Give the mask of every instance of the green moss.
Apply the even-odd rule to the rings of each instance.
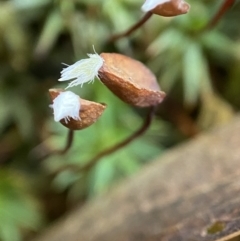
[[[209,227],[208,226],[207,233],[210,234],[215,234],[223,231],[225,227],[225,224],[224,223],[220,221],[217,221],[214,223]]]

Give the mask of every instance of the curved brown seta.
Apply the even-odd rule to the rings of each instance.
[[[224,14],[235,2],[235,0],[225,0],[218,11],[217,12],[214,16],[210,21],[206,27],[206,29],[210,29],[214,27],[219,21]]]

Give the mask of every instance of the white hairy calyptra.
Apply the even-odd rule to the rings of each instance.
[[[61,120],[62,119],[64,119],[67,124],[71,117],[72,118],[76,120],[80,120],[79,114],[80,108],[80,100],[79,96],[74,93],[70,91],[64,91],[66,92],[62,92],[53,100],[53,104],[49,106],[53,109],[54,119],[57,122]]]
[[[94,48],[93,47],[95,54],[86,54],[90,57],[87,59],[83,59],[78,61],[72,65],[69,66],[65,68],[61,71],[61,78],[58,80],[61,81],[73,80],[67,87],[66,89],[77,85],[81,85],[81,86],[85,83],[90,81],[90,82],[94,81],[95,76],[99,79],[98,74],[99,69],[102,67],[104,61],[102,57],[96,53]]]
[[[159,5],[167,2],[170,2],[170,0],[146,0],[144,4],[143,4],[141,8],[143,10],[141,11],[148,12],[152,10]]]

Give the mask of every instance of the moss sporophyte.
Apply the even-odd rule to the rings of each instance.
[[[96,77],[111,91],[119,98],[128,104],[138,107],[146,107],[155,106],[162,102],[165,96],[165,93],[161,91],[155,76],[144,64],[127,56],[115,53],[101,53],[99,56],[94,49],[95,54],[88,54],[89,58],[80,60],[73,64],[63,69],[60,76],[59,81],[72,81],[67,87],[68,88],[79,85],[82,87],[84,83],[93,82]],[[53,108],[54,120],[59,122],[71,130],[79,130],[87,127],[96,122],[106,108],[106,105],[82,99],[77,95],[70,91],[55,89],[51,89],[49,92],[53,103],[49,106]]]

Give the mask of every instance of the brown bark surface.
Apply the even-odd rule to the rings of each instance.
[[[84,208],[78,209],[68,215],[34,241],[144,241],[153,241],[157,240],[168,241],[182,241],[239,240],[240,230],[240,117],[236,117],[234,121],[221,128],[200,136],[191,141],[171,150],[163,156],[145,167],[140,173],[122,183],[110,192],[88,203]]]

